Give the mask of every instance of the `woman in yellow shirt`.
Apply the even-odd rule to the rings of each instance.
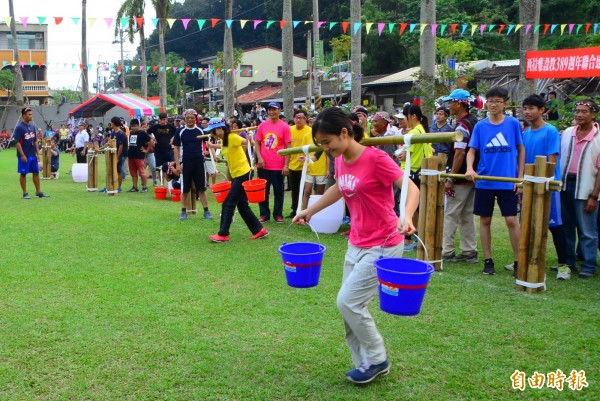
[[[247,140],[236,134],[231,132],[231,128],[223,118],[212,118],[208,123],[208,127],[203,130],[220,139],[221,143],[217,144],[208,144],[212,148],[221,148],[223,157],[226,159],[231,177],[232,177],[231,188],[222,205],[219,233],[208,236],[212,242],[228,242],[230,233],[229,229],[232,222],[236,206],[242,218],[253,235],[249,239],[256,239],[265,238],[269,233],[258,220],[256,216],[251,209],[244,189],[242,183],[250,179],[250,167],[244,151],[243,146],[247,146]]]

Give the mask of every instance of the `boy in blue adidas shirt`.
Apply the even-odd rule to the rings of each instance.
[[[489,112],[489,117],[481,121],[475,126],[467,155],[467,170],[465,174],[467,179],[474,181],[475,175],[496,176],[515,178],[522,178],[524,173],[525,154],[520,123],[516,118],[504,115],[504,110],[508,104],[508,92],[505,88],[495,87],[486,92],[486,105]],[[475,188],[474,214],[480,216],[480,236],[485,260],[483,274],[494,275],[495,270],[491,252],[491,225],[495,200],[497,202],[504,217],[508,229],[514,256],[514,268],[513,277],[516,277],[520,228],[517,216],[518,197],[520,190],[516,184],[481,180],[476,182]],[[473,168],[476,152],[479,152],[479,162],[476,173]]]

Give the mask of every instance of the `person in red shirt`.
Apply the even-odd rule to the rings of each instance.
[[[393,185],[401,186],[406,176],[393,159],[380,149],[362,146],[359,142],[363,136],[363,128],[358,124],[353,124],[349,117],[339,108],[331,107],[319,113],[312,128],[314,142],[321,145],[325,151],[335,156],[335,176],[337,184],[329,188],[320,200],[296,215],[293,221],[301,223],[309,222],[312,216],[344,197],[352,218],[352,229],[349,236],[349,243],[344,263],[343,282],[337,298],[337,305],[343,317],[346,331],[346,339],[355,368],[346,373],[348,380],[357,383],[368,383],[379,375],[388,373],[390,368],[383,340],[366,306],[377,295],[378,283],[376,271],[373,266],[375,260],[380,257],[402,257],[404,234],[416,230],[411,220],[419,202],[419,190],[412,181],[408,180],[407,198],[404,220],[397,217],[394,211]]]

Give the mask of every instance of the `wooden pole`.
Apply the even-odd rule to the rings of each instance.
[[[437,175],[431,175],[429,176],[422,176],[421,182],[426,181],[427,183],[427,192],[426,203],[421,205],[420,210],[426,209],[425,234],[424,242],[429,258],[428,260],[435,260],[435,247],[437,211],[438,179]],[[435,157],[431,157],[424,160],[427,167],[426,169],[437,170],[438,164],[438,159]],[[436,270],[441,270],[441,264],[437,262],[434,266]]]
[[[96,141],[94,144],[94,152],[96,157],[93,159],[92,164],[93,168],[95,172],[94,176],[93,187],[97,189],[98,188],[99,168],[98,155],[99,157],[99,145]]]
[[[42,178],[46,180],[51,178],[51,149],[50,138],[45,137],[43,140],[42,152],[43,160],[42,166],[43,174]]]
[[[444,228],[444,219],[445,187],[444,182],[438,179],[438,176],[435,176],[435,185],[437,189],[436,219],[435,231],[434,252],[433,260],[440,260],[442,259]],[[447,155],[442,153],[437,156],[438,162],[437,171],[445,171],[447,159]],[[437,270],[442,270],[442,263],[440,262],[433,265]]]
[[[538,283],[539,269],[544,267],[540,265],[540,251],[542,248],[542,242],[543,232],[547,230],[547,224],[544,228],[544,207],[545,183],[533,183],[533,190],[532,212],[531,227],[531,234],[529,254],[529,263],[527,267],[527,283]],[[535,176],[541,177],[546,175],[546,156],[537,156],[535,164]],[[538,292],[539,288],[531,288],[527,287],[526,292],[531,293]]]
[[[523,184],[523,193],[521,207],[521,218],[519,248],[518,262],[517,279],[521,281],[527,281],[527,267],[529,259],[529,249],[531,225],[531,210],[533,194],[533,183],[529,181],[525,181]],[[526,164],[525,167],[525,175],[533,175],[535,170],[535,165]],[[517,290],[525,290],[525,286],[517,285]]]
[[[109,140],[103,150],[105,155],[105,168],[106,184],[105,182],[107,192],[113,190],[112,165],[112,159],[110,155],[111,153],[109,149],[111,144],[112,140]]]
[[[539,258],[542,268],[538,272],[538,278],[537,282],[543,282],[545,279],[545,274],[547,242],[548,236],[552,197],[555,195],[550,191],[545,191],[544,198],[544,214],[543,221],[544,229],[542,235],[540,254]],[[546,177],[553,177],[556,168],[556,164],[547,162],[546,165]],[[543,288],[540,288],[539,291],[543,291]]]
[[[429,191],[427,180],[421,180],[420,190],[419,211],[419,217],[418,221],[417,232],[420,238],[426,243],[426,238],[424,238],[427,228],[426,229],[427,213],[428,209],[424,206],[427,204],[428,194],[428,189]],[[417,259],[422,260],[426,260],[425,252],[421,244],[417,242]],[[427,169],[427,159],[423,158],[421,165],[421,169]],[[406,166],[406,172],[409,173],[410,171],[410,166]]]
[[[87,163],[88,169],[87,192],[94,192],[98,190],[97,185],[97,177],[98,173],[97,168],[97,143],[93,142],[86,142],[85,146],[87,149]]]
[[[413,136],[411,140],[411,144],[420,143],[433,143],[460,142],[463,138],[463,134],[460,132],[448,132],[446,133],[422,134]],[[366,146],[374,146],[394,144],[404,144],[404,136],[387,136],[385,137],[363,138],[360,143]],[[302,147],[295,147],[293,148],[281,149],[276,153],[281,156],[299,154],[303,153]],[[323,147],[312,145],[309,148],[309,152],[313,152],[323,150]]]
[[[188,194],[189,196],[185,198],[186,204],[186,210],[187,208],[189,213],[191,210],[191,214],[197,214],[197,209],[196,190],[195,183],[192,181],[190,192]]]

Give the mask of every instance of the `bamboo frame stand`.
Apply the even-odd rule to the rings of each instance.
[[[42,168],[43,170],[42,179],[47,180],[51,179],[52,175],[51,170],[51,158],[52,156],[51,151],[51,147],[50,138],[43,138],[42,153]]]
[[[198,214],[197,213],[197,209],[196,190],[194,182],[192,181],[190,190],[187,194],[181,193],[182,199],[185,199],[185,205],[188,212],[194,215]],[[181,187],[182,192],[183,191],[183,187]]]
[[[86,142],[85,145],[87,149],[88,178],[87,185],[87,192],[93,192],[98,191],[98,159],[99,147],[97,142]]]
[[[106,189],[107,194],[113,196],[117,193],[118,187],[117,155],[116,141],[115,139],[111,139],[108,144],[103,150],[105,154],[106,168]]]
[[[442,261],[441,263],[444,226],[444,212],[445,192],[444,183],[439,181],[439,174],[431,175],[426,175],[422,174],[420,190],[418,232],[426,248],[427,253],[419,242],[416,256],[420,260],[427,261],[426,253],[429,257],[430,263],[437,271],[442,270]],[[446,157],[445,153],[438,156],[422,159],[421,170],[435,170],[441,172],[445,171]]]
[[[535,288],[517,284],[517,289],[531,293],[545,291],[545,273],[547,240],[550,215],[552,192],[553,188],[546,190],[546,183],[534,183],[526,180],[523,184],[523,197],[521,211],[521,232],[520,236],[517,277],[518,281],[538,285]],[[525,175],[534,175],[538,177],[553,177],[556,164],[547,162],[545,156],[537,156],[535,165],[525,165]]]

